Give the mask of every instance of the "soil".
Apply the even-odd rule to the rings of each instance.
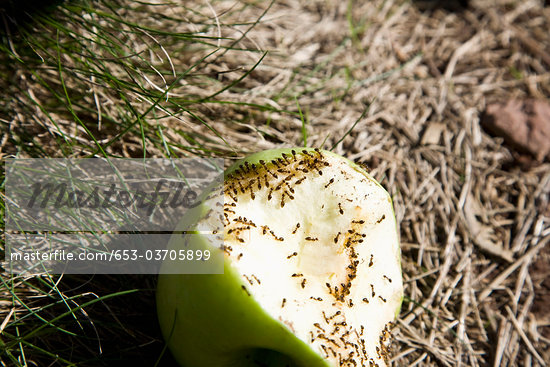
[[[533,278],[535,289],[535,297],[532,309],[538,324],[538,331],[544,338],[550,338],[550,258],[550,246],[545,246],[541,251],[537,259],[531,266],[531,273]]]

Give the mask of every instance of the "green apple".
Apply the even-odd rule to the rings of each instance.
[[[225,274],[164,274],[159,277],[157,296],[158,313],[161,329],[169,347],[178,362],[184,367],[277,366],[309,367],[348,366],[386,366],[388,362],[388,347],[390,332],[402,301],[403,290],[397,225],[390,196],[369,174],[356,164],[331,152],[314,149],[295,148],[270,150],[254,154],[230,167],[225,173],[223,192],[223,247],[219,249],[205,237],[194,236],[193,246],[224,252],[223,268]],[[189,248],[180,235],[174,235],[169,245],[172,249]],[[205,215],[196,224],[197,231],[208,229],[209,222]],[[215,205],[206,201],[203,206]],[[168,272],[177,273],[177,268]]]

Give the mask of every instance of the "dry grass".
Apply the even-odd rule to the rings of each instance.
[[[218,92],[221,85],[236,82],[234,86],[203,102],[188,105],[194,114],[180,113],[174,105],[164,104],[172,113],[149,124],[161,127],[174,155],[209,154],[234,157],[262,149],[303,144],[306,135],[308,146],[327,148],[365,164],[393,197],[401,232],[406,297],[395,336],[393,363],[397,366],[546,366],[550,360],[550,313],[547,306],[533,306],[550,296],[539,275],[550,267],[550,164],[546,162],[521,168],[516,154],[482,129],[480,123],[486,104],[514,97],[550,98],[550,8],[535,0],[472,0],[467,9],[430,8],[430,3],[399,0],[347,1],[301,1],[297,0],[244,2],[224,1],[184,1],[186,7],[170,6],[164,10],[191,21],[174,24],[162,18],[156,26],[184,32],[199,22],[205,35],[224,38],[211,42],[230,46],[238,38],[238,47],[249,51],[218,51],[188,81],[173,88],[174,98],[183,95],[200,99]],[[21,131],[33,131],[47,155],[60,156],[54,125],[39,111],[31,115],[15,102],[10,114],[3,118],[12,135],[2,140],[0,151],[5,157],[21,151],[16,146],[29,141]],[[149,43],[161,57],[150,54],[152,64],[170,59],[174,70],[183,71],[205,54],[182,49],[167,35]],[[85,95],[80,103],[89,107],[86,125],[98,125],[97,108],[116,121],[117,94]],[[69,155],[93,153],[94,146],[69,116],[54,115],[69,139],[80,143]],[[134,157],[144,155],[139,134],[127,135],[105,149],[111,153]],[[103,142],[119,134],[119,125],[105,123],[93,132]],[[49,93],[21,74],[26,89],[45,101]],[[147,98],[128,92],[129,101],[139,112],[148,109]],[[153,142],[146,147],[147,156],[166,156],[164,145]],[[201,141],[202,150],[190,145],[181,131],[196,135]],[[12,317],[10,301],[0,308],[0,323]],[[163,81],[138,79],[148,91]],[[134,38],[128,48],[144,47],[142,38]],[[258,62],[265,51],[269,51],[260,64],[241,81],[242,76]],[[133,22],[150,22],[129,11]],[[75,75],[69,88],[82,88]],[[125,74],[118,65],[111,73]],[[211,134],[214,128],[225,141]],[[125,335],[123,327],[113,336]],[[302,121],[297,106],[305,116]]]

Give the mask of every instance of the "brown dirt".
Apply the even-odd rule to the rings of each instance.
[[[532,275],[535,292],[535,296],[531,310],[534,314],[536,319],[541,325],[538,330],[545,338],[550,339],[550,246],[546,246],[541,252],[538,257],[533,263],[530,268]]]

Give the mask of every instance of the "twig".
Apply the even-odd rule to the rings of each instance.
[[[542,366],[547,366],[547,364],[546,363],[538,353],[519,324],[512,311],[508,305],[506,305],[505,308],[512,323],[518,333],[532,354],[538,361]]]

